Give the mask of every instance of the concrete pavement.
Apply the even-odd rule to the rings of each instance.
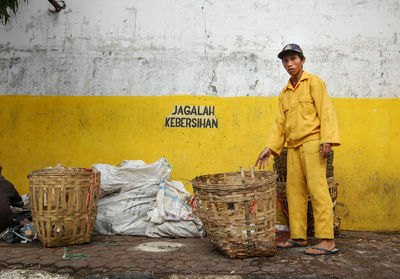
[[[303,254],[304,248],[278,249],[274,257],[260,257],[241,259],[229,259],[216,250],[207,238],[170,239],[165,237],[161,239],[129,236],[93,236],[91,242],[87,244],[69,246],[65,248],[44,248],[39,241],[29,244],[8,244],[0,241],[0,279],[14,272],[22,271],[33,274],[38,271],[73,278],[164,278],[177,279],[186,278],[190,279],[195,278],[259,279],[264,278],[400,278],[400,233],[379,233],[344,231],[336,238],[337,246],[341,251],[335,255],[314,257]],[[311,238],[309,244],[317,244],[316,240]],[[45,278],[43,277],[31,277],[25,274],[23,278]]]

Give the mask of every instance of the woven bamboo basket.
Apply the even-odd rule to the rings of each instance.
[[[340,219],[337,214],[336,208],[337,196],[337,190],[338,184],[333,176],[329,178],[327,178],[327,182],[331,199],[333,204],[333,218],[334,234],[340,234]],[[277,182],[277,194],[283,214],[285,217],[287,222],[289,223],[288,208],[288,204],[286,194],[286,182]],[[313,235],[314,231],[314,221],[312,208],[310,196],[309,195],[308,199],[307,224],[308,222],[307,231],[307,235]]]
[[[28,176],[30,184],[31,209],[34,226],[38,233],[38,237],[46,247],[56,247],[83,243],[91,241],[90,240],[97,214],[97,206],[100,195],[100,173],[89,169],[75,168],[51,168],[47,169],[42,169],[31,172]]]
[[[194,178],[192,181],[194,193],[197,203],[197,213],[203,224],[205,232],[215,247],[231,258],[243,258],[255,256],[273,256],[276,250],[275,239],[276,197],[276,175],[271,171],[254,171],[251,167],[251,171],[246,171],[226,173],[205,175]]]
[[[284,148],[281,153],[280,156],[274,157],[274,166],[273,164],[274,170],[278,176],[277,181],[280,182],[285,182],[287,178],[287,147],[284,147]],[[335,151],[331,150],[327,157],[326,177],[328,178],[334,176],[334,168],[333,166],[334,152]]]
[[[280,203],[281,207],[283,213],[286,218],[287,222],[289,222],[288,215],[288,208],[286,194],[287,165],[287,146],[282,151],[280,156],[274,158],[274,171],[278,174],[277,183],[277,191],[278,199]],[[338,183],[336,181],[334,177],[334,169],[333,165],[334,153],[332,149],[327,158],[327,163],[326,176],[330,194],[333,204],[333,212],[334,218],[333,222],[334,226],[334,234],[340,234],[340,219],[337,214],[336,208],[337,190]],[[308,208],[308,226],[307,231],[308,235],[312,235],[314,230],[314,220],[312,210],[311,202],[309,197]]]

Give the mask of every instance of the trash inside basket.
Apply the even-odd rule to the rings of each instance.
[[[232,258],[242,258],[256,256],[270,256],[274,255],[276,250],[275,239],[276,197],[276,174],[271,171],[255,171],[251,168],[248,172],[243,169],[239,172],[224,173],[205,175],[194,178],[192,181],[194,192],[198,208],[196,212],[203,223],[204,229],[208,237],[214,245],[225,254]]]
[[[36,170],[29,174],[31,206],[33,222],[39,238],[46,247],[53,247],[85,243],[90,240],[97,214],[97,206],[100,195],[100,173],[92,171],[91,169],[75,168],[65,168],[61,167]]]

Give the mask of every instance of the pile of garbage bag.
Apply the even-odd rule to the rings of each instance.
[[[181,181],[169,181],[171,177],[171,167],[164,157],[149,165],[140,160],[125,160],[118,166],[103,164],[92,165],[94,170],[101,172],[101,189],[102,193],[99,200],[97,217],[94,230],[95,233],[110,235],[116,234],[155,237],[203,237],[202,223],[193,212],[194,200]]]

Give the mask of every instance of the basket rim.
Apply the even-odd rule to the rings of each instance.
[[[237,172],[227,172],[221,173],[209,174],[197,176],[191,180],[194,181],[203,178],[219,176],[228,175],[241,175],[241,172],[239,171],[235,171]],[[270,176],[275,176],[277,175],[275,171],[271,170],[257,170],[259,171],[254,171],[254,174],[259,174],[264,173],[269,175]],[[250,175],[246,175],[252,172],[249,171],[245,171],[245,175],[244,179]]]
[[[256,190],[263,186],[267,187],[271,185],[272,186],[274,185],[274,181],[265,181],[255,184],[248,185],[244,184],[197,184],[193,184],[193,188],[195,189],[208,190],[220,190],[232,192],[232,191],[244,189],[248,191]]]
[[[55,168],[48,168],[40,169],[33,171],[28,174],[28,177],[35,176],[43,176],[50,175],[54,176],[73,175],[86,175],[90,176],[94,174],[95,172],[96,174],[101,173],[92,169],[86,168],[82,168],[62,167],[59,167]]]
[[[209,189],[214,187],[218,187],[221,189],[229,188],[232,191],[232,187],[249,189],[256,188],[266,185],[276,183],[277,174],[273,171],[263,170],[261,171],[254,171],[254,177],[251,177],[251,172],[246,170],[244,178],[241,176],[241,172],[233,172],[212,174],[197,176],[191,181],[194,188],[205,189]],[[200,180],[205,180],[215,178],[219,176],[224,177],[222,176],[228,175],[232,176],[235,175],[242,179],[237,183],[232,182],[228,183],[205,183]],[[260,179],[260,177],[265,178],[264,180]],[[265,176],[262,175],[265,174]]]

